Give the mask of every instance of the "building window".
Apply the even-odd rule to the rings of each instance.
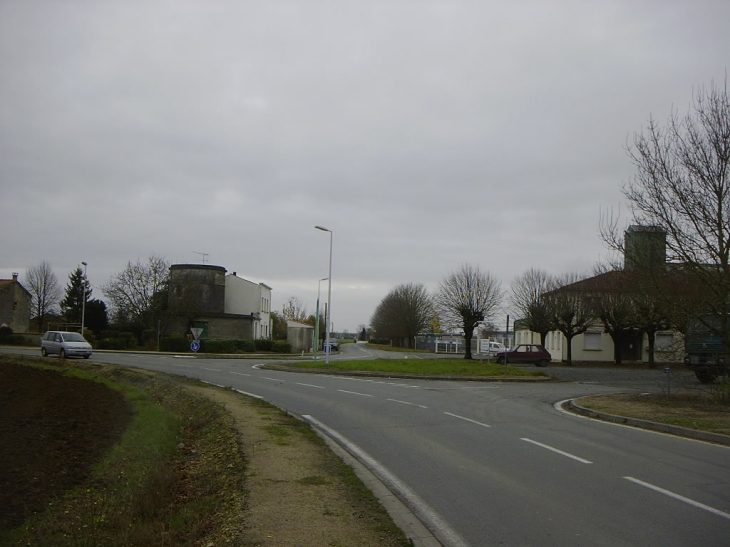
[[[584,335],[584,350],[591,351],[596,351],[601,350],[601,346],[602,332],[585,332]]]
[[[661,351],[665,352],[672,351],[673,347],[673,333],[655,333],[655,351]]]

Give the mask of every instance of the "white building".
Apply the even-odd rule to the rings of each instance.
[[[272,288],[263,283],[257,283],[238,277],[235,271],[225,277],[224,314],[251,315],[254,319],[252,325],[252,338],[257,339],[270,339],[272,332],[271,305],[271,298]]]

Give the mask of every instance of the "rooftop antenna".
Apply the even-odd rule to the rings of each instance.
[[[195,251],[192,252],[201,256],[201,260],[203,264],[205,264],[209,255],[208,253],[204,253]]]

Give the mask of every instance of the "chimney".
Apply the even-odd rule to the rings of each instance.
[[[625,242],[624,271],[639,271],[645,273],[655,273],[663,271],[666,265],[666,232],[663,228],[656,226],[632,225],[625,231],[624,244]]]
[[[13,282],[17,282],[18,280],[18,275],[20,275],[16,272],[15,271],[12,275]]]

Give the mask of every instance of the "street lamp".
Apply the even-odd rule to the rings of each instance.
[[[82,311],[81,334],[83,338],[85,327],[85,314],[86,292],[86,282],[87,284],[86,273],[88,264],[84,261],[81,262],[84,266],[83,290]]]
[[[332,255],[333,231],[321,226],[315,226],[315,229],[330,233],[330,246],[329,259],[328,282],[328,301],[327,312],[325,316],[326,320],[326,344],[329,344],[330,338],[331,312],[331,289],[332,267]],[[328,352],[326,351],[325,358],[326,368],[329,364],[329,355],[331,351],[331,345]]]
[[[318,281],[318,294],[316,304],[315,320],[314,339],[314,361],[317,361],[317,354],[319,339],[319,310],[321,281],[330,279],[328,278],[323,278]]]

